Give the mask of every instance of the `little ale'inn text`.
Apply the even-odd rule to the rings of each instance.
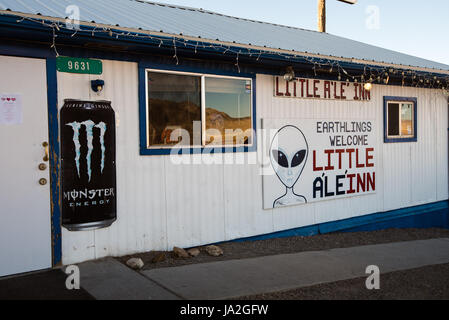
[[[287,81],[278,76],[275,79],[275,90],[274,95],[277,97],[298,98],[315,99],[341,100],[360,101],[371,101],[371,92],[365,89],[363,84],[359,83],[342,82],[336,81],[313,79],[296,78],[291,81]]]

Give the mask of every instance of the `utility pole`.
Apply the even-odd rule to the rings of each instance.
[[[318,31],[324,33],[326,32],[326,0],[318,0]]]
[[[326,0],[318,0],[318,31],[324,33],[326,32]],[[358,0],[339,0],[337,1],[343,2],[349,4],[356,4]]]

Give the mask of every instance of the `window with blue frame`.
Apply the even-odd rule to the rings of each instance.
[[[384,97],[384,143],[409,142],[417,142],[417,98],[397,97]]]
[[[223,148],[250,147],[254,145],[254,137],[255,133],[253,113],[253,79],[218,75],[146,69],[145,73],[146,81],[146,150],[155,150],[181,148]]]

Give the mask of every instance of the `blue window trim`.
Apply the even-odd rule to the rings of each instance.
[[[401,143],[418,142],[418,132],[417,127],[418,129],[417,122],[418,124],[417,111],[418,105],[416,97],[402,97],[388,96],[384,96],[384,111],[383,115],[384,119],[384,143]],[[388,134],[387,129],[388,131],[387,118],[387,112],[388,102],[396,102],[394,101],[401,102],[410,102],[414,103],[414,137],[410,138],[388,138]]]
[[[51,186],[52,216],[51,220],[52,232],[52,248],[53,266],[59,265],[62,261],[61,219],[60,196],[59,182],[60,180],[60,168],[59,161],[60,155],[59,136],[57,82],[57,75],[56,58],[50,56],[46,61],[47,87],[48,112],[49,126],[49,137],[51,170],[50,174]]]
[[[248,152],[257,152],[257,137],[256,98],[256,74],[238,73],[214,69],[209,69],[193,67],[169,65],[153,63],[139,62],[138,68],[139,88],[139,111],[140,155],[147,155],[151,156],[177,154],[212,154],[225,153]],[[175,71],[225,76],[248,78],[252,78],[252,88],[253,100],[252,107],[253,127],[254,133],[252,146],[234,147],[217,147],[213,148],[207,147],[175,148],[147,148],[147,127],[146,104],[147,95],[146,88],[146,69],[154,69],[164,71]]]

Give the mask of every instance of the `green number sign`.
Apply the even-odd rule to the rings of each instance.
[[[57,57],[57,70],[60,72],[74,73],[81,74],[95,74],[97,75],[102,74],[102,61],[98,60],[78,58],[66,57]]]

